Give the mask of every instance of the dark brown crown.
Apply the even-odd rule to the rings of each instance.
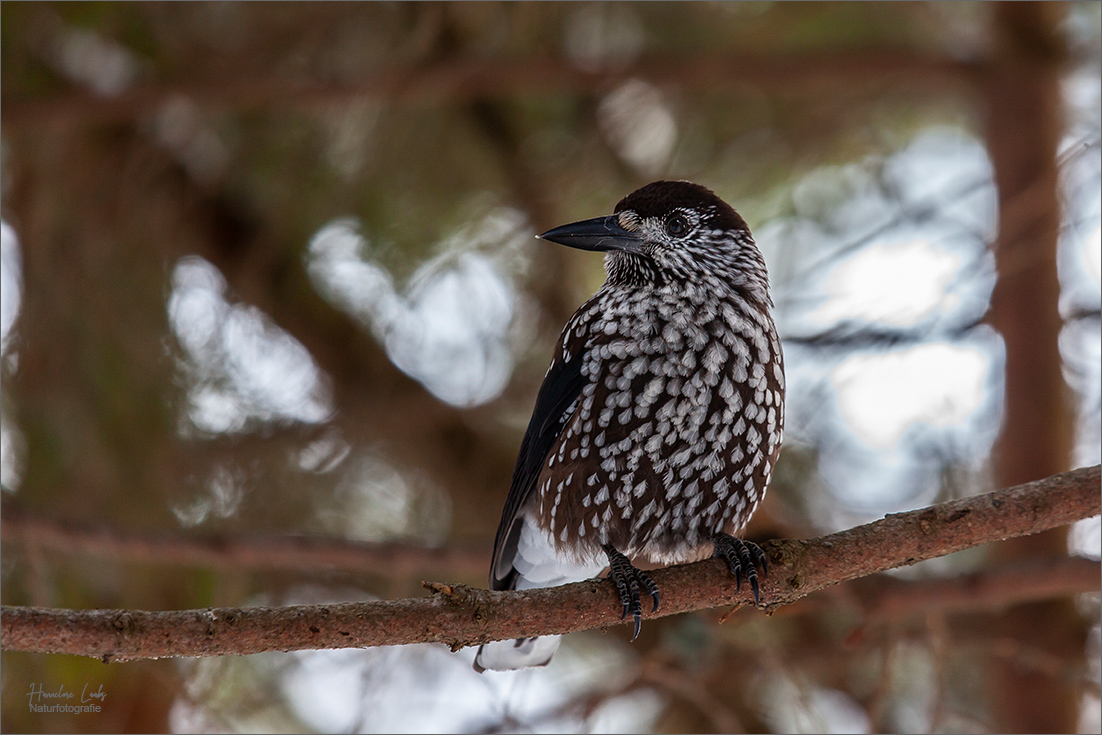
[[[741,230],[748,232],[748,226],[739,214],[729,205],[708,188],[688,181],[657,181],[646,185],[623,198],[615,207],[615,214],[628,209],[643,218],[660,217],[676,209],[690,209],[703,213],[710,225],[718,229]]]

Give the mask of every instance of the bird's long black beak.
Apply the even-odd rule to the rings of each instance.
[[[539,238],[578,249],[593,251],[618,251],[638,252],[643,239],[640,235],[620,226],[618,216],[612,215],[572,223],[552,229],[538,236]]]

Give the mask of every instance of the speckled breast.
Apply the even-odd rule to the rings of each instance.
[[[780,448],[784,418],[784,379],[782,350],[769,312],[728,289],[724,298],[714,298],[706,289],[690,286],[677,291],[656,289],[600,291],[573,316],[563,333],[555,359],[580,360],[584,386],[538,477],[534,511],[562,553],[583,557],[597,553],[607,543],[629,555],[669,564],[697,558],[716,532],[737,532],[761,502]]]

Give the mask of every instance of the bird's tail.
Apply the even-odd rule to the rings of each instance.
[[[547,533],[537,528],[534,523],[524,522],[515,549],[511,556],[510,572],[499,574],[498,579],[504,580],[500,587],[519,590],[557,586],[594,577],[607,565],[603,559],[572,560],[559,555]],[[505,671],[547,665],[560,644],[561,636],[554,635],[493,642],[480,646],[473,667],[480,672],[487,670]]]
[[[474,669],[480,673],[486,670],[508,671],[526,668],[546,666],[559,647],[561,640],[561,635],[523,638],[491,642],[480,646],[474,662]],[[520,566],[528,573],[536,572],[534,580],[522,575],[518,569],[508,582],[511,589],[521,590],[566,583],[563,579],[545,574],[539,575],[540,569],[531,569],[520,559]]]
[[[480,673],[486,670],[507,671],[531,667],[540,667],[548,664],[561,643],[561,636],[556,635],[491,642],[480,646],[474,662],[474,668]]]

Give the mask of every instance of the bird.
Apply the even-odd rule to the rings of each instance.
[[[612,214],[556,227],[536,237],[557,244],[605,254],[606,283],[569,318],[558,340],[520,448],[495,541],[490,573],[491,590],[517,590],[555,586],[596,577],[606,568],[620,598],[623,618],[634,617],[634,640],[640,631],[644,594],[658,611],[659,588],[633,561],[662,565],[696,561],[711,554],[725,562],[739,589],[745,576],[759,604],[758,569],[767,574],[766,556],[757,544],[735,537],[761,504],[783,441],[785,384],[782,348],[773,319],[766,263],[741,215],[712,191],[689,181],[654,181],[621,199]],[[474,669],[501,671],[547,665],[560,644],[560,635],[483,643],[475,658]]]

